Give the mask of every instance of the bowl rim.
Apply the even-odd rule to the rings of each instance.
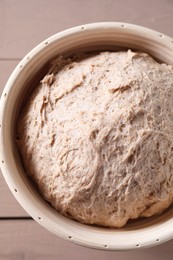
[[[55,34],[43,41],[30,51],[19,63],[12,73],[7,82],[1,96],[0,107],[0,164],[2,173],[11,191],[17,200],[33,219],[53,233],[61,237],[74,242],[74,243],[89,247],[106,250],[119,250],[136,249],[140,247],[144,248],[159,244],[173,238],[173,218],[159,225],[154,225],[144,231],[138,230],[138,237],[136,237],[135,231],[130,231],[131,239],[123,233],[119,233],[119,231],[113,232],[104,231],[105,237],[109,238],[109,244],[102,236],[102,229],[90,226],[89,227],[66,218],[56,213],[46,205],[46,209],[49,208],[49,210],[45,212],[45,203],[39,199],[35,197],[31,190],[23,184],[23,178],[19,175],[17,176],[12,174],[14,167],[16,171],[22,171],[18,167],[17,169],[15,164],[9,165],[9,149],[5,148],[10,144],[5,129],[7,122],[6,114],[9,106],[9,99],[14,83],[24,70],[31,62],[35,57],[40,55],[48,46],[61,39],[67,39],[72,35],[76,35],[76,36],[82,32],[95,32],[95,31],[111,29],[123,33],[127,33],[137,35],[152,41],[154,39],[159,42],[162,41],[164,46],[168,46],[173,49],[173,40],[172,38],[158,32],[141,26],[127,23],[117,22],[100,22],[96,23],[86,24],[74,27]],[[85,231],[82,235],[76,227]],[[89,233],[93,230],[95,230],[95,236]],[[57,226],[55,227],[55,222]]]

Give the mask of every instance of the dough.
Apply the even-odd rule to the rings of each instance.
[[[22,108],[17,124],[17,143],[24,165],[26,172],[35,182],[44,199],[50,202],[57,211],[66,216],[83,223],[114,227],[123,227],[129,219],[135,219],[143,216],[148,217],[162,212],[173,202],[173,66],[159,63],[147,54],[129,51],[90,53],[75,55],[70,58],[57,57],[51,64],[47,74],[33,92],[28,100]]]

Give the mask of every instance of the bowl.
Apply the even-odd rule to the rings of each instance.
[[[139,26],[130,24],[114,22],[103,22],[101,23],[87,24],[69,29],[54,35],[41,43],[27,54],[17,66],[11,75],[6,85],[1,97],[0,108],[0,163],[3,175],[11,191],[17,200],[31,217],[48,230],[58,236],[84,246],[100,249],[109,250],[123,250],[150,247],[166,241],[173,238],[173,208],[170,208],[165,212],[159,216],[152,217],[129,222],[126,226],[120,229],[91,226],[79,223],[63,216],[56,211],[45,201],[41,197],[26,175],[22,166],[15,143],[14,137],[16,120],[17,116],[25,98],[32,85],[39,81],[49,61],[58,54],[69,55],[80,50],[113,50],[126,49],[130,48],[144,51],[148,53],[158,60],[165,63],[173,65],[173,39],[161,33]]]

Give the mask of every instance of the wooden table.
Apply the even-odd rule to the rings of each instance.
[[[173,0],[120,0],[122,1],[114,0],[51,0],[32,0],[28,1],[22,0],[0,0],[0,91],[2,91],[9,76],[14,68],[26,53],[43,40],[55,33],[70,27],[81,24],[100,21],[119,21],[133,23],[152,28],[166,34],[173,36]],[[173,240],[153,248],[127,252],[109,252],[90,249],[78,246],[63,240],[53,235],[31,219],[13,197],[0,173],[0,260],[41,259],[63,259],[61,260],[73,259],[77,260],[82,259],[101,259],[123,259],[136,260],[173,259]]]

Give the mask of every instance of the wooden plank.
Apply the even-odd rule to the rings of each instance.
[[[0,218],[3,217],[9,217],[28,216],[28,215],[24,210],[19,204],[12,194],[7,185],[2,175],[1,170],[0,173],[0,209]]]
[[[21,60],[0,60],[0,96],[1,94],[3,89],[7,81],[13,70],[19,62]]]
[[[97,259],[101,260],[105,260],[107,259],[112,260],[116,259],[121,260],[125,259],[132,260],[157,260],[171,260],[173,253],[173,240],[155,247],[147,249],[140,249],[136,251],[124,252],[112,252],[95,250],[79,246],[72,243],[73,242],[66,241],[57,237],[46,230],[33,220],[24,220],[22,221],[0,221],[0,259],[3,260],[9,259],[16,260],[23,259],[28,260],[32,259],[37,260],[45,260],[49,259],[54,260],[54,259],[67,260],[71,259],[80,260],[93,260]]]
[[[70,27],[86,23],[102,21],[120,21],[134,23],[153,28],[166,34],[173,36],[172,26],[173,22],[173,2],[169,0],[149,0],[141,1],[133,0],[129,1],[123,0],[119,1],[109,0],[86,0],[88,1],[80,0],[52,0],[48,1],[44,0],[29,1],[17,0],[13,1],[9,0],[0,0],[0,58],[21,58],[36,45],[48,37],[60,31]]]

